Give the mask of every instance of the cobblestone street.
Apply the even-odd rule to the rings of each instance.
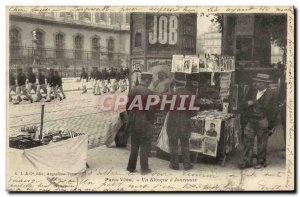
[[[40,102],[36,103],[31,103],[28,101],[24,101],[17,105],[10,103],[8,108],[9,112],[9,132],[20,131],[22,126],[34,126],[32,125],[40,126],[41,118],[41,106],[45,104],[44,127],[44,131],[58,130],[61,129],[72,130],[79,133],[85,133],[89,135],[91,146],[94,147],[100,145],[109,125],[118,117],[119,112],[113,111],[101,112],[99,109],[98,103],[100,96],[96,96],[92,94],[91,85],[89,84],[88,88],[90,88],[86,94],[82,94],[78,89],[81,85],[81,83],[77,83],[73,81],[64,84],[67,99],[60,101],[58,99],[47,103],[44,99]]]

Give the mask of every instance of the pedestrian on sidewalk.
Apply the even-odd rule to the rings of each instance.
[[[152,94],[152,91],[148,89],[148,87],[152,80],[152,73],[142,73],[141,78],[141,83],[137,86],[132,89],[129,93],[129,101],[126,107],[129,118],[128,119],[127,128],[126,128],[129,133],[131,137],[131,151],[127,168],[128,172],[134,172],[136,169],[137,158],[140,149],[140,156],[141,174],[147,174],[151,172],[151,169],[149,169],[148,158],[151,148],[151,142],[153,133],[154,113],[152,110],[145,111],[141,111],[136,109],[129,110],[131,103],[136,96],[140,96],[146,100],[147,97]]]
[[[250,100],[248,100],[246,104],[248,109],[248,122],[244,130],[244,137],[242,157],[242,161],[240,162],[238,167],[241,169],[249,168],[253,166],[252,162],[253,156],[254,140],[257,136],[257,155],[256,164],[254,165],[255,169],[259,169],[266,166],[266,162],[267,144],[269,135],[275,126],[276,110],[277,105],[275,93],[270,89],[268,88],[268,84],[272,82],[270,75],[266,74],[259,73],[253,80],[256,91]]]

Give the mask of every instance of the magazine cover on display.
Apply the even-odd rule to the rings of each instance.
[[[6,129],[6,190],[11,192],[159,192],[284,191],[295,191],[295,133],[294,112],[295,108],[294,79],[294,6],[268,6],[147,6],[38,6],[7,6],[6,45],[7,49],[6,74]]]

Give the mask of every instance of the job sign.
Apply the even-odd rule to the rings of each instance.
[[[177,44],[178,32],[178,21],[177,16],[165,16],[163,15],[159,16],[155,15],[154,14],[152,31],[149,32],[149,43],[152,44],[158,44],[158,43],[162,45],[173,45]]]

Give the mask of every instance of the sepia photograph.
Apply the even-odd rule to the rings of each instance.
[[[31,6],[11,5],[6,7],[6,137],[6,191],[11,192],[223,192],[243,192],[250,191],[269,192],[280,191],[291,192],[296,191],[295,119],[295,92],[294,31],[295,11],[293,6],[98,6]]]

